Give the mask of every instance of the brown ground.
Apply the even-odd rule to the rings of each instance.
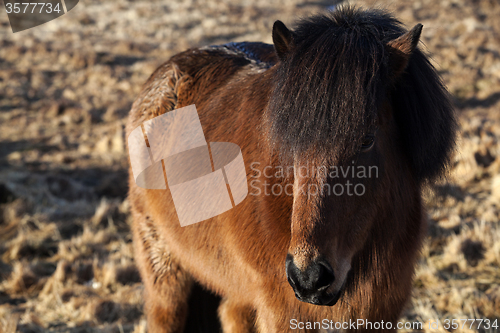
[[[156,67],[172,55],[189,47],[245,40],[271,42],[270,32],[274,20],[279,19],[290,25],[294,18],[330,7],[334,1],[260,0],[249,2],[244,0],[110,1],[84,0],[64,17],[24,32],[12,34],[4,10],[0,10],[0,332],[22,332],[67,331],[145,332],[145,321],[142,311],[141,284],[133,261],[127,199],[126,152],[124,146],[123,127],[127,113],[142,84]],[[500,320],[500,56],[500,3],[496,0],[438,0],[392,1],[358,0],[351,3],[390,8],[408,27],[418,22],[424,23],[422,39],[455,99],[461,122],[460,141],[448,181],[434,187],[425,193],[431,225],[414,285],[414,298],[405,315],[406,320],[423,322],[425,332],[443,332],[444,319],[485,318]],[[500,329],[459,329],[455,332],[496,332]],[[428,330],[428,322],[441,320],[440,330]]]

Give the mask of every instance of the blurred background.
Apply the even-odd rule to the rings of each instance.
[[[82,0],[75,8],[58,19],[22,32],[12,33],[3,3],[0,10],[0,332],[145,332],[140,277],[134,265],[127,194],[127,158],[124,140],[124,126],[127,114],[142,85],[156,67],[173,55],[188,48],[234,41],[262,41],[271,43],[271,26],[278,18],[291,27],[295,19],[321,11],[332,10],[343,1],[255,0],[98,1]],[[453,97],[460,120],[459,142],[450,172],[446,180],[429,188],[424,194],[430,220],[429,233],[416,274],[412,301],[404,311],[404,320],[423,322],[424,332],[444,332],[444,319],[487,318],[500,321],[500,42],[500,2],[496,0],[351,0],[352,5],[390,9],[409,28],[420,21],[424,26],[420,46],[429,54]],[[458,332],[496,332],[500,329],[475,328],[454,330]],[[428,323],[440,320],[439,330],[428,330]]]

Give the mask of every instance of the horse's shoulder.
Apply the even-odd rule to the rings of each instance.
[[[180,105],[190,104],[191,92],[201,89],[218,88],[222,87],[237,73],[243,71],[250,74],[262,72],[273,66],[277,61],[273,45],[257,42],[241,42],[190,49],[175,55],[168,61],[156,69],[145,84],[141,93],[134,103],[130,112],[128,130],[131,131],[145,121],[175,109]]]

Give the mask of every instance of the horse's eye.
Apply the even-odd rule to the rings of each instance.
[[[361,145],[361,152],[365,152],[369,151],[373,147],[375,139],[375,136],[372,134],[370,134],[365,136]]]

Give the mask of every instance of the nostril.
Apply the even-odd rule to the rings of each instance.
[[[316,288],[319,290],[327,289],[334,281],[335,279],[332,268],[331,267],[328,263],[319,262],[319,275],[318,280],[316,284]]]
[[[286,260],[286,269],[287,279],[290,285],[294,288],[297,286],[297,273],[298,269],[297,268],[293,262],[293,260],[292,256],[288,254]]]
[[[332,285],[335,279],[333,271],[329,263],[321,259],[316,261],[310,265],[304,270],[302,271],[294,264],[293,259],[289,254],[286,261],[286,266],[287,280],[296,293],[305,294],[313,292],[323,291]]]

